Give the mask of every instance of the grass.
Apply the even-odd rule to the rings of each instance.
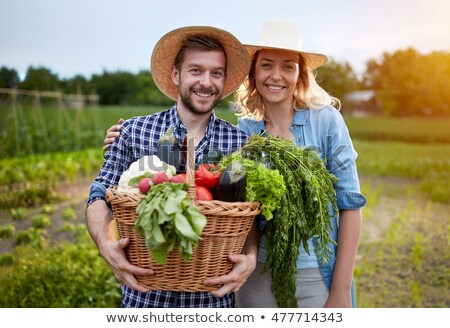
[[[368,176],[374,176],[395,177],[415,179],[421,182],[420,189],[433,200],[443,202],[450,202],[450,168],[450,144],[419,144],[400,142],[389,142],[371,141],[355,139],[354,144],[355,148],[359,154],[357,161],[359,173]]]
[[[430,144],[442,143],[450,144],[450,117],[445,117],[435,118],[431,117],[419,118],[404,118],[384,117],[381,116],[377,117],[344,117],[353,138],[365,140],[394,141],[399,141],[411,143],[421,143]]]
[[[358,307],[394,308],[405,307],[427,307],[446,308],[450,306],[450,271],[448,265],[450,261],[450,256],[448,252],[450,222],[448,215],[450,211],[450,204],[437,203],[430,200],[424,200],[416,181],[405,181],[400,185],[386,179],[379,179],[382,183],[373,188],[366,188],[375,185],[371,180],[362,183],[369,201],[363,211],[363,233],[358,253],[359,255],[355,271],[355,279],[357,286]],[[392,189],[397,189],[397,191],[388,193],[383,192]]]

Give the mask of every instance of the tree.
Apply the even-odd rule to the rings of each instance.
[[[91,86],[99,96],[99,103],[108,105],[115,104],[115,105],[122,104],[133,104],[137,85],[136,79],[134,75],[128,72],[123,71],[109,72],[105,71],[100,75],[93,75],[91,79]]]
[[[353,91],[361,89],[361,84],[351,66],[348,62],[342,62],[342,63],[332,60],[330,60],[328,64],[317,69],[317,76],[316,78],[319,85],[331,95],[339,99],[342,103],[343,110],[345,111],[346,106],[344,96],[345,95]]]
[[[3,88],[13,88],[17,87],[20,81],[20,79],[18,73],[15,69],[10,69],[6,67],[1,67],[0,70],[0,87]]]
[[[164,106],[173,104],[173,101],[165,96],[156,86],[152,77],[151,73],[147,70],[143,70],[138,73],[136,77],[138,87],[136,91],[136,96],[135,101],[139,104]]]
[[[71,94],[80,92],[83,94],[89,94],[93,92],[90,81],[87,80],[84,76],[80,75],[75,75],[74,77],[61,81],[61,88],[64,93],[67,93]]]
[[[417,116],[450,114],[450,94],[448,91],[450,88],[450,53],[444,52],[433,52],[423,56],[414,49],[410,48],[405,50],[400,50],[393,53],[384,53],[380,62],[371,59],[367,64],[367,68],[364,78],[364,84],[374,89],[381,104],[381,109],[386,115],[403,116]]]
[[[52,73],[50,69],[43,67],[39,67],[35,68],[32,66],[30,66],[27,71],[24,81],[20,83],[20,88],[28,90],[41,90],[52,91],[58,89],[60,85],[58,76],[56,74]]]

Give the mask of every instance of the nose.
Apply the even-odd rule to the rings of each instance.
[[[207,87],[211,85],[211,78],[209,73],[206,73],[202,74],[202,75],[200,79],[200,83],[202,86],[206,86]]]
[[[271,77],[272,80],[277,81],[281,79],[280,69],[278,67],[274,67],[272,72]]]

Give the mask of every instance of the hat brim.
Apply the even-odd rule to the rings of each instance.
[[[244,46],[247,50],[252,58],[256,52],[264,49],[268,49],[281,50],[289,51],[301,54],[305,59],[307,66],[312,70],[317,68],[326,64],[328,60],[327,56],[323,54],[315,53],[301,51],[294,49],[265,46],[257,45],[250,45],[244,44]]]
[[[150,68],[153,79],[157,87],[168,97],[176,101],[180,92],[178,86],[173,83],[171,77],[171,70],[175,62],[176,57],[184,41],[191,36],[200,35],[205,35],[213,38],[219,41],[224,49],[227,60],[226,69],[226,77],[222,99],[233,93],[243,82],[247,76],[250,68],[250,58],[248,53],[239,40],[230,33],[224,30],[218,28],[207,26],[189,26],[176,29],[164,35],[157,43],[154,48],[151,58]]]

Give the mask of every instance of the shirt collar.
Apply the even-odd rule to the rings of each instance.
[[[175,136],[176,136],[178,140],[184,140],[184,139],[186,132],[186,127],[182,121],[180,119],[177,112],[177,104],[174,104],[170,110],[170,117],[169,115],[170,126],[174,127]],[[206,133],[205,131],[205,136],[209,139],[212,135],[214,131],[215,126],[220,123],[215,114],[213,110],[210,119],[208,123]]]
[[[308,117],[309,111],[308,109],[297,109],[294,116],[293,123],[291,124],[296,125],[305,125]]]

